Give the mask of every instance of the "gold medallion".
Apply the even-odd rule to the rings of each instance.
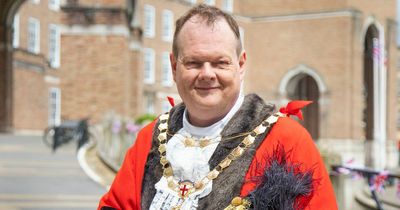
[[[200,147],[203,148],[208,146],[211,142],[211,140],[207,139],[203,139],[205,140],[201,140],[199,144]]]
[[[187,137],[186,139],[185,137],[184,143],[185,147],[194,147],[196,142],[195,141],[193,138],[189,137]]]

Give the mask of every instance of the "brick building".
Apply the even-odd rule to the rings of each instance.
[[[305,111],[305,125],[316,141],[324,147],[340,151],[345,159],[355,157],[360,163],[378,166],[393,165],[395,160],[396,106],[396,0],[378,1],[355,0],[321,1],[305,0],[301,1],[253,0],[139,0],[135,1],[115,0],[81,0],[53,1],[41,0],[37,2],[29,1],[21,7],[17,16],[19,40],[13,51],[13,70],[12,95],[11,118],[1,125],[14,129],[40,129],[63,118],[74,119],[88,116],[95,121],[99,121],[104,113],[111,110],[133,118],[145,113],[160,113],[170,108],[165,98],[168,94],[179,99],[171,76],[168,55],[171,49],[174,20],[194,4],[202,2],[215,5],[235,15],[241,28],[242,39],[248,58],[244,89],[246,93],[255,92],[268,101],[281,105],[292,99],[308,99],[316,102]],[[28,46],[29,30],[35,26],[35,16],[40,22],[40,52]],[[60,3],[59,7],[48,6],[53,2]],[[59,44],[52,48],[51,39]],[[369,153],[374,154],[371,159],[365,158]],[[54,56],[51,51],[60,52]]]
[[[57,1],[45,1],[31,0],[22,6],[14,18],[13,26],[14,30],[12,44],[14,49],[12,67],[13,65],[12,96],[12,127],[16,130],[22,130],[26,129],[35,130],[41,130],[48,125],[60,123],[60,78],[59,74],[60,60],[60,54],[59,5]]]

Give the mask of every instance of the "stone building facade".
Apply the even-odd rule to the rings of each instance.
[[[99,121],[104,113],[110,110],[133,118],[146,113],[158,114],[170,108],[165,96],[172,96],[179,99],[171,76],[168,55],[171,50],[174,21],[194,4],[205,3],[214,5],[232,13],[239,22],[243,43],[248,55],[247,69],[244,86],[245,93],[256,92],[263,98],[280,106],[293,99],[303,99],[314,100],[314,104],[305,110],[305,126],[317,142],[329,150],[341,151],[344,159],[356,159],[359,163],[377,166],[393,165],[395,161],[396,125],[396,59],[397,55],[396,34],[396,1],[339,0],[335,1],[291,0],[286,1],[268,0],[139,0],[135,1],[115,0],[61,0],[59,10],[53,10],[48,7],[49,0],[40,0],[38,5],[29,0],[20,10],[20,46],[13,50],[12,120],[7,124],[14,129],[41,129],[51,122],[49,116],[50,92],[59,90],[60,103],[58,120],[90,117],[94,122]],[[25,14],[37,15],[43,21],[41,33],[45,34],[50,21],[60,27],[60,66],[53,67],[49,61],[47,41],[41,42],[40,53],[30,53],[24,46]],[[43,12],[35,14],[33,9],[24,8],[42,8]],[[0,58],[0,65],[8,60]],[[374,154],[369,160],[363,156]]]

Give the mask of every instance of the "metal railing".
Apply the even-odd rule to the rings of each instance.
[[[331,167],[333,171],[334,171],[340,174],[346,174],[352,172],[359,173],[362,177],[366,178],[370,187],[369,188],[371,195],[372,198],[376,204],[376,208],[379,210],[383,210],[382,203],[379,199],[377,195],[377,184],[383,186],[388,180],[395,179],[399,179],[400,181],[400,174],[392,172],[386,171],[380,171],[368,168],[360,168],[352,167],[341,165],[332,165]]]

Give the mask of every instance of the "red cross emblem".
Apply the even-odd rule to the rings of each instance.
[[[185,197],[191,193],[191,189],[193,188],[193,183],[189,181],[181,181],[183,182],[179,182],[179,189],[181,193],[181,196],[184,197]]]

